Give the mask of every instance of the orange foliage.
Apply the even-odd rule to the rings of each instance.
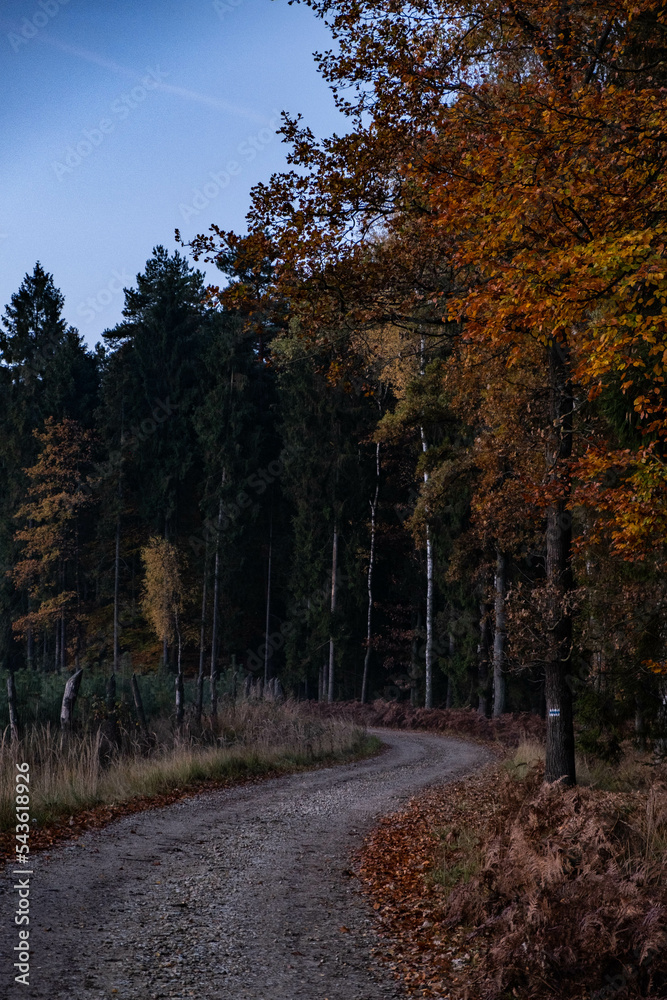
[[[320,57],[321,67],[351,121],[351,133],[320,142],[297,120],[284,122],[296,169],[255,188],[247,239],[217,230],[194,241],[195,252],[235,262],[240,280],[225,293],[232,305],[258,287],[269,259],[273,268],[264,301],[300,317],[307,336],[342,322],[361,331],[411,331],[426,320],[430,336],[456,336],[502,352],[505,375],[554,341],[564,350],[571,378],[594,400],[610,374],[618,372],[641,431],[661,442],[666,438],[667,297],[664,142],[667,113],[663,43],[666,14],[658,0],[599,0],[595,2],[462,0],[397,4],[374,0],[308,0],[310,6],[333,27],[338,49]],[[651,462],[594,510],[612,506],[617,516],[613,545],[624,558],[646,547],[649,532],[664,527],[664,481],[654,449]],[[584,482],[599,483],[594,466],[613,468],[616,457],[601,452],[577,465]],[[567,495],[570,479],[562,454],[550,483]]]
[[[26,587],[35,607],[27,614],[13,622],[14,632],[24,636],[29,628],[47,629],[65,612],[73,609],[77,602],[76,564],[78,557],[77,518],[92,503],[85,468],[90,461],[91,433],[83,430],[75,421],[66,418],[58,423],[50,416],[45,422],[43,431],[36,431],[35,436],[42,446],[35,466],[25,470],[29,482],[26,501],[16,513],[16,520],[25,525],[15,531],[15,540],[22,544],[22,556],[10,573],[17,588]]]

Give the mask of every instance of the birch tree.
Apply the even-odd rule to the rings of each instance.
[[[144,568],[144,579],[142,597],[142,609],[157,638],[162,641],[173,642],[175,635],[177,643],[177,668],[175,700],[176,721],[178,728],[182,726],[184,715],[184,689],[182,667],[182,638],[180,618],[184,599],[184,593],[177,549],[174,545],[163,538],[153,536],[141,551]]]

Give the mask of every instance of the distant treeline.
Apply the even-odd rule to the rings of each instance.
[[[91,352],[64,318],[64,299],[39,263],[5,310],[0,346],[2,493],[0,499],[2,663],[17,676],[18,699],[26,721],[39,718],[56,720],[63,674],[79,667],[100,675],[86,695],[104,713],[104,676],[155,671],[185,676],[185,700],[215,713],[218,678],[228,669],[265,682],[278,675],[286,692],[321,700],[390,698],[450,707],[471,706],[486,714],[520,710],[546,715],[542,629],[546,548],[542,511],[520,494],[511,454],[491,448],[451,387],[452,339],[382,330],[382,364],[372,364],[372,335],[361,348],[352,329],[309,339],[298,322],[246,306],[223,307],[206,293],[202,275],[182,257],[157,246],[134,287],[125,289],[124,319]],[[568,675],[585,741],[612,757],[628,724],[643,738],[663,732],[662,679],[644,663],[661,655],[660,622],[664,576],[657,568],[616,561],[598,544],[579,556],[571,662]],[[626,434],[620,389],[612,385],[596,405],[610,436]],[[492,391],[503,392],[503,374],[490,363],[483,373]],[[565,512],[564,532],[586,523],[584,514]],[[58,673],[52,684],[33,676]]]

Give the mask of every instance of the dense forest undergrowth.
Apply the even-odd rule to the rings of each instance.
[[[544,783],[544,745],[524,741],[508,758],[461,782],[420,795],[403,811],[385,819],[367,840],[358,863],[362,883],[379,916],[382,935],[378,953],[414,996],[455,1000],[568,997],[573,1000],[649,998],[661,1000],[667,988],[667,952],[665,930],[667,908],[667,765],[627,744],[621,764],[612,765],[583,756],[577,760],[581,788],[569,789]]]

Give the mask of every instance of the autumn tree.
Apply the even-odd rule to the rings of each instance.
[[[91,428],[98,378],[96,356],[87,351],[77,331],[67,323],[63,315],[64,301],[51,276],[38,262],[5,308],[0,327],[0,462],[4,486],[0,500],[0,559],[10,568],[19,557],[13,540],[15,527],[14,514],[24,500],[28,486],[25,470],[37,461],[39,445],[35,432],[43,430],[44,420],[50,417],[59,422],[66,418],[77,421],[81,426]],[[34,634],[29,626],[25,635],[25,657],[20,657],[12,639],[11,621],[31,610],[31,599],[26,591],[13,587],[9,575],[0,580],[0,605],[5,626],[0,633],[0,641],[7,657],[34,666],[37,658]]]
[[[460,322],[464,337],[505,351],[508,368],[535,344],[540,345],[547,416],[544,427],[542,491],[545,498],[546,606],[547,780],[575,781],[572,700],[565,678],[572,646],[571,483],[577,383],[594,393],[602,374],[613,368],[627,373],[627,391],[637,384],[637,361],[644,352],[656,369],[650,390],[636,394],[634,405],[647,428],[656,428],[662,411],[662,255],[664,246],[662,145],[663,113],[661,12],[652,4],[519,3],[504,7],[484,2],[396,4],[375,0],[343,5],[330,0],[313,0],[307,4],[330,24],[337,46],[320,57],[320,66],[350,121],[350,133],[320,142],[297,120],[286,120],[283,133],[292,144],[294,170],[255,190],[249,239],[265,257],[268,238],[278,281],[296,311],[303,310],[315,327],[343,309],[349,323],[392,317],[406,321],[428,305],[432,332]],[[195,241],[198,251],[215,253],[220,233]]]
[[[77,663],[83,646],[86,616],[85,612],[81,541],[83,518],[92,501],[89,482],[92,435],[70,418],[59,422],[48,417],[42,431],[34,433],[40,452],[37,462],[25,471],[28,482],[25,500],[15,515],[20,527],[15,531],[14,540],[20,547],[20,557],[12,569],[14,585],[26,590],[31,600],[30,610],[13,622],[14,633],[24,637],[29,630],[40,637],[54,632],[55,667],[65,669],[68,651],[73,652]]]
[[[182,639],[181,616],[185,597],[177,548],[165,539],[153,536],[141,551],[144,568],[144,580],[142,598],[142,610],[157,638],[163,642],[172,643],[175,637],[177,641],[177,668],[175,702],[177,727],[182,727],[184,712],[184,689],[182,665]]]

